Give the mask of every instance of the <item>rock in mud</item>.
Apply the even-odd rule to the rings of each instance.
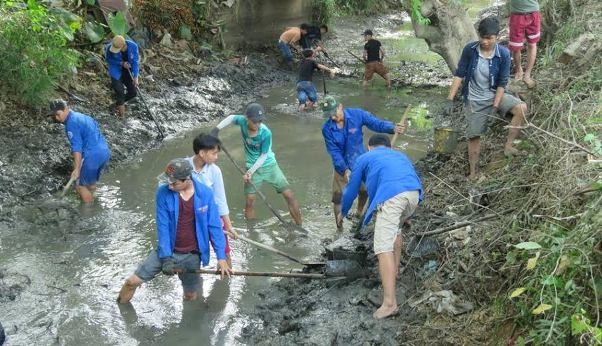
[[[26,276],[21,274],[8,272],[6,269],[0,269],[0,302],[4,302],[13,301],[31,284],[30,278]]]

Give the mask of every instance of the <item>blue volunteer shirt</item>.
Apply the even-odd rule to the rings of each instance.
[[[70,111],[64,123],[65,127],[65,131],[71,146],[71,153],[80,152],[83,158],[87,158],[100,153],[104,153],[109,151],[108,144],[100,131],[96,122],[94,119],[87,115],[73,111]]]
[[[390,148],[384,147],[377,147],[359,157],[352,171],[351,177],[342,197],[342,215],[346,217],[358,193],[362,182],[364,182],[369,196],[369,205],[364,220],[364,225],[369,222],[375,209],[381,204],[393,197],[403,192],[412,191],[419,191],[420,196],[419,200],[422,201],[423,197],[423,191],[420,179],[417,175],[412,163],[405,155]]]
[[[112,53],[109,49],[111,45],[110,43],[105,46],[105,56],[108,66],[108,73],[111,78],[118,80],[120,80],[122,76],[122,62],[126,61],[130,64],[131,68],[130,70],[134,79],[139,76],[139,51],[138,46],[135,42],[130,40],[126,40],[127,50],[128,51],[124,52]],[[124,58],[124,55],[128,55]]]
[[[193,177],[192,179],[195,191],[193,197],[195,224],[195,228],[199,254],[202,265],[208,265],[210,257],[210,253],[209,244],[211,244],[216,254],[217,260],[225,260],[225,239],[217,206],[215,202],[210,188],[206,186],[199,180]],[[158,246],[157,250],[159,258],[162,259],[173,256],[175,246],[177,225],[179,214],[179,193],[169,189],[168,185],[163,184],[158,187],[156,194],[156,213],[157,235]]]
[[[328,119],[323,126],[322,130],[327,152],[331,157],[334,168],[338,174],[343,175],[346,170],[353,167],[357,158],[366,151],[363,140],[363,126],[366,126],[374,132],[394,134],[395,125],[389,121],[382,120],[370,113],[361,109],[351,108],[344,108],[344,125],[342,129],[338,128],[335,121]]]

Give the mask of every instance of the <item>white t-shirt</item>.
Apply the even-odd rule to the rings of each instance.
[[[197,171],[193,161],[193,157],[189,157],[188,160],[193,167],[193,176],[200,180],[200,181],[211,189],[214,195],[214,199],[218,207],[220,216],[229,215],[229,210],[226,197],[222,173],[220,168],[215,164],[205,164],[200,171]]]

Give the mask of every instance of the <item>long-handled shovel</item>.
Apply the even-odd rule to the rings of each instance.
[[[61,198],[65,196],[66,192],[69,190],[72,185],[72,184],[78,179],[72,176],[68,182],[64,187],[60,195]]]
[[[251,180],[249,183],[254,189],[270,210],[278,219],[283,225],[287,226],[291,226],[292,224],[286,221],[282,216],[269,202],[266,197],[257,187]],[[239,166],[222,143],[220,147],[221,149],[226,155],[240,173],[244,175],[245,171]],[[311,233],[299,225],[298,225],[292,225],[307,233]]]
[[[292,261],[302,265],[310,268],[321,267],[325,266],[327,264],[324,262],[304,262],[282,251],[265,244],[252,240],[242,235],[238,234],[238,239],[239,239],[250,244],[271,252],[275,253],[284,257]],[[241,229],[237,229],[238,231],[243,230]]]
[[[161,140],[165,138],[165,135],[161,126],[146,102],[140,89],[136,84],[136,89],[138,94],[150,117],[152,119],[156,126],[159,133],[160,137]],[[132,83],[134,79],[130,69],[127,69],[129,74],[132,81]]]
[[[321,279],[334,278],[338,277],[340,278],[348,276],[344,274],[338,274],[334,273],[330,274],[326,273],[325,274],[309,273],[302,273],[280,272],[257,272],[239,271],[235,271],[229,274],[231,275],[238,276],[250,276],[273,277],[300,278],[309,279]],[[210,274],[217,275],[221,275],[221,270],[203,269],[198,269],[196,270],[186,271],[186,273]]]
[[[363,64],[367,63],[366,62],[365,60],[359,57],[355,54],[349,50],[347,50],[347,52]]]

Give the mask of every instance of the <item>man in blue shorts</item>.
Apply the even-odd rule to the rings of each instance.
[[[193,168],[187,158],[178,158],[170,161],[165,170],[158,178],[162,182],[156,192],[157,249],[151,251],[147,258],[125,282],[120,291],[117,301],[123,304],[128,303],[132,298],[137,288],[144,282],[149,281],[162,271],[166,275],[178,274],[183,286],[185,300],[197,300],[200,285],[200,276],[193,271],[200,268],[201,263],[205,266],[209,264],[210,254],[209,243],[215,251],[222,277],[226,274],[230,276],[231,271],[226,261],[225,250],[225,240],[217,206],[210,188],[204,185],[200,180],[192,178]]]
[[[297,202],[286,178],[280,168],[275,158],[275,155],[272,150],[272,134],[268,127],[262,123],[265,118],[265,112],[263,106],[257,103],[251,103],[246,107],[245,115],[230,115],[219,123],[210,133],[217,138],[219,131],[230,124],[234,124],[240,127],[245,152],[247,172],[242,176],[245,183],[246,204],[245,209],[245,216],[247,220],[255,220],[254,206],[256,199],[256,192],[255,187],[260,188],[263,182],[265,182],[273,186],[277,192],[282,194],[288,206],[292,218],[297,225],[302,225],[301,213]]]
[[[94,193],[97,181],[99,180],[103,169],[109,160],[111,155],[108,145],[99,128],[95,120],[89,116],[71,110],[64,100],[58,99],[50,102],[49,116],[52,116],[56,121],[64,124],[66,133],[71,146],[71,150],[74,162],[71,178],[77,179],[76,189],[81,199],[85,203],[91,203],[94,199]]]

